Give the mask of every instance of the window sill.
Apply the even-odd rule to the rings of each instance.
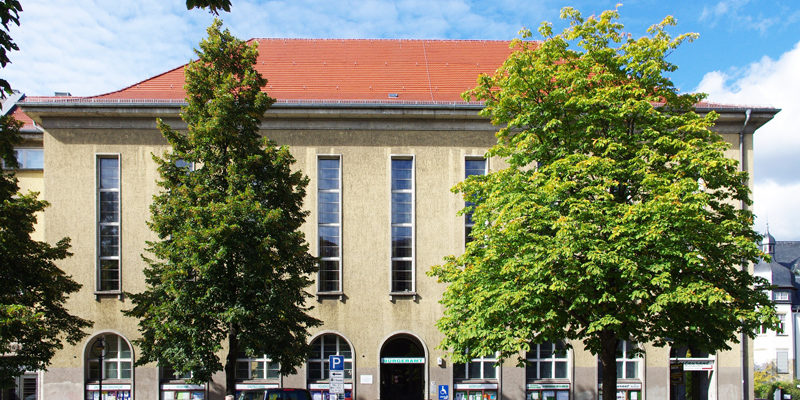
[[[115,290],[117,291],[95,291],[94,294],[96,298],[97,302],[98,301],[102,298],[109,298],[116,297],[120,300],[123,300],[123,296],[124,296],[123,292],[119,290]]]
[[[317,301],[320,302],[325,299],[336,299],[340,301],[343,301],[344,297],[344,293],[341,291],[331,291],[329,292],[317,292],[316,297],[317,297]]]
[[[403,291],[405,292],[391,292],[389,293],[390,301],[394,302],[395,300],[400,299],[407,299],[409,298],[417,302],[418,296],[417,292],[407,291]]]

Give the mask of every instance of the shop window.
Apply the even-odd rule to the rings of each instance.
[[[414,170],[414,159],[409,157],[392,157],[391,162],[391,294],[413,293],[415,289],[414,274]]]
[[[236,380],[236,396],[237,400],[261,400],[266,390],[280,387],[280,368],[279,363],[272,361],[270,357],[266,355],[262,355],[257,357],[248,357],[244,354],[240,354],[236,362],[235,378]]]
[[[498,391],[498,373],[499,367],[495,366],[498,360],[494,357],[481,357],[474,358],[467,363],[453,365],[453,373],[455,400],[496,400]]]
[[[97,235],[98,246],[97,253],[98,258],[97,265],[97,291],[102,292],[119,292],[121,288],[120,283],[120,174],[119,156],[99,156],[97,160],[97,206],[98,210]]]
[[[486,175],[486,159],[482,158],[467,158],[465,161],[465,178],[476,175]],[[472,241],[471,233],[474,225],[472,218],[473,212],[465,213],[465,244]],[[475,206],[473,202],[465,201],[465,207]]]
[[[715,356],[696,347],[674,346],[670,350],[670,400],[708,400],[711,389],[714,385],[713,381],[716,377],[715,370]]]
[[[164,366],[160,368],[160,400],[202,400],[206,398],[206,384],[194,384],[189,382],[192,376],[192,372],[180,373],[168,366]]]
[[[336,355],[344,357],[344,386],[346,399],[352,399],[353,377],[353,354],[350,346],[345,339],[338,335],[334,334],[324,334],[312,340],[311,349],[307,362],[307,369],[308,389],[312,392],[313,400],[324,400],[335,399],[335,395],[329,394],[329,356]]]
[[[127,340],[120,336],[113,334],[103,334],[94,338],[88,345],[86,358],[87,374],[87,383],[86,388],[87,400],[100,400],[99,385],[100,378],[102,375],[103,394],[102,399],[129,400],[132,392],[132,376],[133,358],[131,348]],[[98,349],[104,348],[103,353]]]
[[[318,161],[318,230],[320,266],[318,276],[318,292],[322,293],[329,292],[342,292],[341,237],[341,186],[340,157],[320,157]]]
[[[280,367],[278,363],[272,361],[268,356],[264,355],[256,358],[248,358],[243,356],[237,359],[235,376],[237,380],[278,380],[280,377]]]
[[[568,350],[562,341],[556,342],[547,342],[540,344],[532,344],[530,350],[526,354],[526,389],[527,393],[526,400],[569,400],[570,384],[568,377]]]

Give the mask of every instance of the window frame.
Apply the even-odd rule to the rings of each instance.
[[[235,369],[234,373],[236,381],[260,381],[279,382],[281,378],[280,371],[280,366],[278,362],[272,361],[271,357],[265,354],[255,357],[237,357]],[[264,365],[263,372],[264,370],[264,378],[253,377],[253,367],[254,363],[263,363]],[[239,363],[247,363],[247,377],[241,377],[239,374]],[[269,377],[269,371],[277,371],[277,377]],[[269,368],[271,364],[277,367],[277,370],[274,368]]]
[[[121,180],[122,166],[120,153],[97,153],[95,156],[95,189],[96,199],[95,204],[96,212],[95,237],[96,241],[95,274],[95,294],[116,294],[121,295],[122,291],[122,228],[122,192],[121,188],[122,184]],[[101,217],[102,212],[101,201],[101,193],[105,193],[116,192],[118,197],[117,218],[117,223],[102,222]],[[102,256],[101,240],[102,226],[117,226],[117,256]],[[116,178],[118,183],[116,188],[101,188],[102,182],[102,178],[100,164],[102,159],[113,159],[117,160],[117,174]],[[102,270],[102,260],[115,260],[117,263],[117,284],[115,289],[103,289]]]
[[[786,331],[786,323],[787,317],[786,319],[787,314],[785,313],[776,313],[777,318],[778,316],[779,321],[779,325],[777,330],[775,331],[776,335],[781,336],[787,336],[788,334]]]
[[[643,351],[639,345],[629,340],[620,340],[620,348],[621,356],[616,357],[616,364],[618,365],[622,362],[622,371],[623,377],[618,373],[617,380],[641,380],[641,369],[644,359],[641,355]],[[635,367],[634,370],[636,373],[634,377],[630,378],[626,375],[627,367],[626,369],[628,363],[634,363]],[[628,359],[627,355],[628,353],[632,353],[633,357]],[[629,345],[633,345],[633,350],[628,350]]]
[[[103,358],[103,364],[99,366],[99,372],[103,378],[103,381],[120,382],[129,382],[133,383],[134,373],[134,355],[132,346],[123,336],[113,333],[108,332],[97,335],[90,343],[89,351],[86,356],[87,370],[87,382],[94,382],[98,381],[97,377],[91,377],[92,365],[98,365],[98,359],[91,356],[91,349],[99,338],[102,337],[105,343],[107,349],[111,338],[115,338],[117,342],[117,356],[113,358],[108,357],[108,352]],[[117,376],[112,378],[107,376],[105,366],[108,364],[116,364],[116,368]],[[129,363],[129,377],[125,378],[121,377],[122,369],[122,364],[126,362]],[[122,358],[121,356],[123,343],[127,347],[130,354],[130,358]]]
[[[543,381],[566,380],[570,380],[570,356],[569,349],[562,340],[561,344],[563,348],[564,357],[556,357],[557,351],[556,346],[557,342],[548,342],[537,344],[531,344],[531,349],[526,354],[526,382],[532,382]],[[550,364],[551,377],[542,377],[540,365],[544,363]],[[565,377],[556,377],[556,363],[565,363]],[[541,358],[541,348],[545,345],[550,345],[552,349],[550,357]],[[537,378],[529,380],[527,376],[527,368],[536,367]],[[537,356],[534,358],[528,356],[533,353]]]
[[[342,344],[346,345],[349,349],[350,356],[344,358],[344,382],[352,383],[355,370],[355,360],[353,347],[350,342],[340,335],[335,333],[323,333],[314,338],[310,343],[311,349],[306,360],[306,375],[307,383],[326,383],[330,381],[329,366],[329,360],[325,355],[325,339],[336,338],[335,346],[336,350],[334,355],[342,355]],[[319,369],[321,376],[315,377],[311,377],[311,363],[320,365]],[[317,340],[321,341],[318,354],[314,354],[314,349],[313,345]],[[349,362],[350,368],[346,368]]]
[[[334,295],[343,293],[343,239],[342,235],[343,231],[342,226],[343,219],[342,210],[343,189],[342,184],[342,158],[341,154],[317,154],[317,235],[317,252],[320,262],[320,269],[317,274],[317,293],[323,295]],[[319,209],[320,205],[321,193],[338,193],[338,223],[326,223],[324,224],[320,222],[320,213]],[[338,257],[323,257],[321,249],[320,230],[322,226],[327,227],[334,227],[338,228],[338,236],[339,240],[338,247]],[[338,189],[320,189],[320,160],[338,160],[337,172]],[[334,290],[322,290],[322,261],[334,261],[338,262],[338,287]]]
[[[477,175],[479,174],[467,175],[467,170],[466,166],[468,161],[484,161],[484,168],[482,176],[488,175],[489,165],[489,161],[486,157],[482,156],[474,155],[465,155],[463,164],[464,168],[464,179],[466,179],[470,176]],[[466,249],[466,245],[472,240],[468,240],[468,229],[472,230],[471,229],[474,225],[474,221],[470,222],[472,214],[470,211],[469,215],[465,214],[464,216],[464,221],[463,244]],[[466,207],[468,202],[464,200],[464,207]]]
[[[773,300],[776,301],[790,301],[790,295],[789,291],[785,290],[777,290],[773,291]]]
[[[15,157],[17,161],[18,167],[14,170],[22,170],[35,171],[44,169],[44,151],[43,147],[30,147],[24,146],[22,147],[14,147],[13,151]],[[41,166],[32,167],[25,165],[28,158],[21,155],[25,152],[34,151],[41,154]],[[4,170],[12,170],[12,168],[7,167],[4,160],[0,160],[2,162],[0,166]]]
[[[500,365],[493,365],[498,362],[497,353],[492,357],[482,356],[480,357],[472,358],[469,362],[461,364],[454,364],[453,369],[453,382],[459,382],[475,381],[486,382],[499,382],[500,369]],[[476,363],[480,364],[480,376],[476,377],[470,376],[470,365]],[[494,371],[494,377],[486,377],[486,365],[490,363]],[[461,368],[464,367],[464,376],[456,376],[456,368]]]
[[[414,154],[390,154],[389,161],[389,177],[388,181],[389,187],[389,254],[389,289],[390,297],[397,296],[416,296],[416,223],[416,158]],[[400,189],[396,190],[392,188],[393,174],[393,165],[395,160],[402,160],[411,161],[411,189]],[[411,211],[411,222],[407,223],[394,223],[392,208],[394,203],[393,196],[396,193],[410,193]],[[394,239],[393,231],[395,227],[406,227],[410,228],[411,236],[411,255],[407,257],[394,257],[392,248]],[[411,268],[410,272],[411,274],[410,290],[406,291],[394,291],[394,261],[401,261],[410,262]]]

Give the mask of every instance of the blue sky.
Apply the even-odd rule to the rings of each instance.
[[[705,91],[713,101],[740,104],[776,106],[784,111],[756,133],[754,207],[758,216],[756,227],[763,232],[767,220],[777,240],[800,240],[800,120],[800,2],[793,0],[730,0],[700,1],[628,0],[619,8],[626,30],[637,36],[668,14],[678,18],[673,33],[698,32],[701,38],[678,49],[669,59],[680,66],[671,78],[682,91]],[[11,32],[21,50],[10,54],[12,63],[1,72],[13,87],[30,95],[50,95],[57,90],[79,95],[91,95],[116,90],[188,62],[212,17],[203,10],[186,11],[185,0],[24,0],[20,26]],[[558,18],[560,8],[569,4],[588,16],[615,7],[618,1],[578,0],[567,2],[543,0],[504,0],[482,1],[456,0],[381,0],[337,1],[285,0],[275,1],[233,0],[233,11],[221,15],[227,27],[238,37],[387,38],[512,39],[523,26],[535,30],[543,20],[552,21],[557,29],[565,26]]]

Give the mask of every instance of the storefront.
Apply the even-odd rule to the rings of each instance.
[[[105,333],[94,337],[89,343],[86,349],[86,382],[85,386],[86,400],[132,400],[133,386],[132,372],[133,360],[130,344],[124,337],[111,333]]]
[[[707,400],[716,399],[716,395],[713,382],[716,378],[715,369],[716,357],[705,352],[685,347],[673,347],[670,352],[670,400]]]
[[[312,394],[312,400],[333,400],[338,397],[334,394],[330,394],[329,389],[329,379],[330,375],[329,356],[335,355],[344,357],[344,381],[345,399],[353,399],[353,355],[352,348],[347,340],[337,334],[329,333],[325,333],[315,338],[311,343],[311,351],[307,363],[307,388]]]

